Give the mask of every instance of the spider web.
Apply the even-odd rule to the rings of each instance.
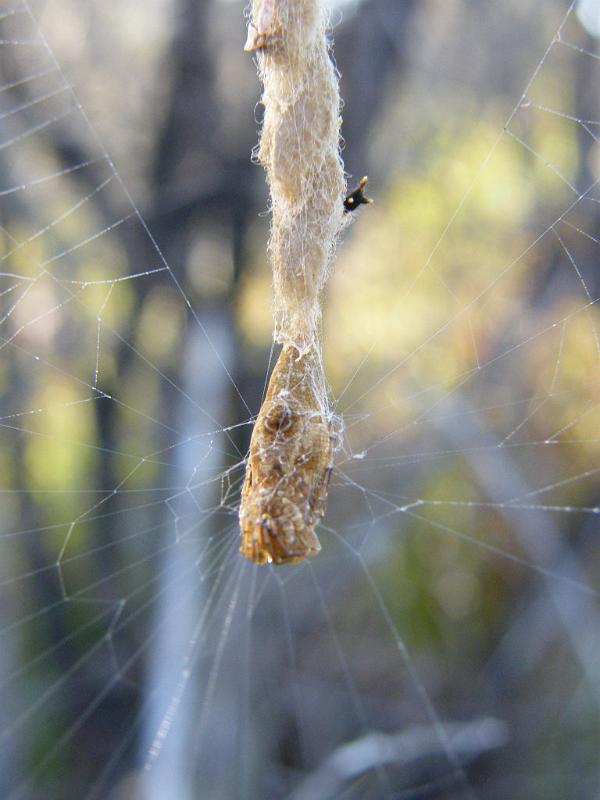
[[[526,4],[478,13],[456,3],[416,13],[409,74],[373,132],[372,168],[383,188],[346,237],[329,290],[324,340],[335,410],[345,423],[317,560],[288,568],[258,567],[240,558],[237,511],[248,438],[264,384],[270,320],[265,319],[264,220],[258,219],[256,269],[242,284],[233,309],[222,299],[222,276],[233,269],[220,232],[202,231],[191,277],[164,255],[148,213],[133,200],[145,188],[139,175],[128,176],[126,141],[119,170],[112,159],[111,120],[99,119],[71,84],[66,42],[80,41],[82,11],[67,4],[49,7],[41,26],[35,6],[7,1],[0,10],[2,266],[0,270],[1,575],[1,796],[114,798],[591,797],[598,792],[599,625],[597,603],[599,485],[598,138],[600,129],[599,58],[571,3]],[[459,10],[470,31],[453,30],[451,14]],[[165,23],[158,3],[148,13]]]

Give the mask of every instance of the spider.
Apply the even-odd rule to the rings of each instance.
[[[369,197],[364,193],[364,189],[368,181],[368,177],[364,176],[359,182],[356,188],[351,191],[346,197],[344,201],[344,213],[355,211],[360,204],[369,204],[373,203],[373,199]]]

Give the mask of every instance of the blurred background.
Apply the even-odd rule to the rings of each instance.
[[[598,1],[368,0],[331,4],[331,20],[342,90],[344,157],[350,183],[368,173],[375,204],[358,212],[341,245],[325,302],[325,359],[333,406],[343,426],[318,559],[292,567],[257,567],[238,556],[237,508],[249,438],[272,360],[268,198],[262,170],[250,160],[262,117],[255,66],[244,50],[244,2],[217,0],[34,0],[3,0],[0,9],[0,519],[0,798],[43,800],[76,797],[115,800],[398,798],[597,798],[600,790],[600,613],[598,606],[600,473],[600,189],[600,5]]]

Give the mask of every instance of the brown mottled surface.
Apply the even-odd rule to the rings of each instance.
[[[332,467],[332,441],[329,422],[324,414],[315,390],[315,376],[321,376],[321,367],[310,354],[298,359],[298,351],[292,346],[285,346],[281,352],[271,377],[266,395],[253,430],[240,510],[240,523],[242,534],[241,553],[259,564],[272,562],[278,564],[300,561],[319,552],[321,546],[313,529],[324,514],[328,482]]]

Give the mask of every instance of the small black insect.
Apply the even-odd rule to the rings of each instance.
[[[364,176],[359,182],[358,186],[351,192],[347,195],[344,201],[344,213],[354,211],[360,204],[369,204],[373,203],[373,199],[369,197],[364,193],[364,189],[368,181],[368,177]]]

